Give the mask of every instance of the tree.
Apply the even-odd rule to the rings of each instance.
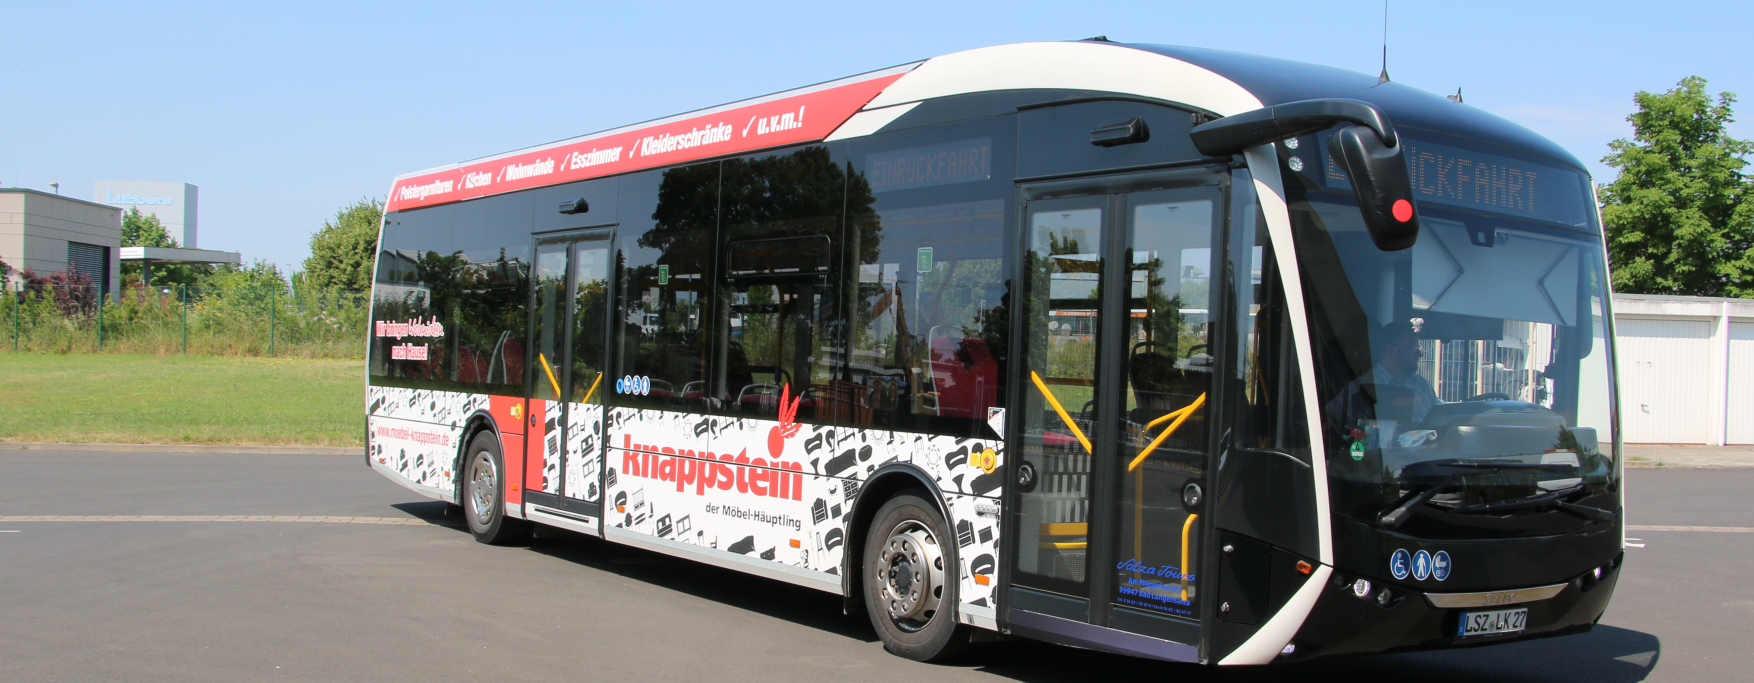
[[[237,266],[227,265],[217,267],[198,284],[203,287],[228,288],[271,289],[283,291],[287,289],[287,279],[274,263],[263,260],[257,260],[250,264]]]
[[[155,215],[141,213],[138,208],[132,208],[122,217],[121,236],[121,247],[168,247],[175,248],[180,246]],[[213,271],[212,266],[192,264],[162,264],[152,267],[152,284],[156,287],[187,285],[196,285]],[[124,287],[132,287],[142,284],[143,268],[138,264],[123,264],[122,269]]]
[[[310,237],[311,256],[305,260],[300,285],[316,289],[369,290],[372,280],[372,271],[383,210],[383,203],[374,198],[363,198],[337,211],[336,216]]]
[[[142,214],[136,206],[123,216],[120,239],[122,247],[175,247],[179,246],[175,240],[169,236],[168,232],[156,215]]]
[[[1754,297],[1754,204],[1746,201],[1751,183],[1742,171],[1754,143],[1729,137],[1725,128],[1733,119],[1734,94],[1720,92],[1715,105],[1706,91],[1706,80],[1695,76],[1680,81],[1677,88],[1658,94],[1641,91],[1634,96],[1638,110],[1627,119],[1634,124],[1635,138],[1615,140],[1603,162],[1621,170],[1615,181],[1599,188],[1615,291],[1635,293]]]

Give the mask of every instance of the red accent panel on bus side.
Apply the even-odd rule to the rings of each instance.
[[[714,157],[824,139],[902,74],[891,74],[862,81],[637,129],[510,155],[398,180],[388,199],[386,211],[397,211]]]
[[[546,412],[547,400],[529,400],[529,407],[531,420],[527,435],[527,444],[524,475],[514,478],[508,477],[508,482],[515,482],[539,492],[543,491],[541,479],[545,468],[545,458],[544,447],[546,436],[547,417]]]
[[[502,453],[506,474],[506,480],[505,502],[509,504],[522,505],[522,487],[516,483],[522,481],[522,474],[524,467],[524,448],[525,438],[517,435],[501,434]]]
[[[524,413],[526,399],[519,397],[490,396],[489,409],[496,427],[501,434],[516,434],[521,435],[526,432]]]
[[[489,411],[500,434],[506,486],[505,497],[507,503],[522,504],[522,475],[525,461],[525,435],[528,423],[527,407],[541,406],[542,402],[532,402],[520,397],[510,397],[489,395]],[[539,426],[534,429],[540,431]]]

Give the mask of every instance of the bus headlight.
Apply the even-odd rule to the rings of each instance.
[[[1363,599],[1369,597],[1373,590],[1373,586],[1371,582],[1365,579],[1361,578],[1354,581],[1352,585],[1352,591],[1356,597]]]

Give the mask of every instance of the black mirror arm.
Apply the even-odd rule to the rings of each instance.
[[[1191,137],[1197,149],[1204,155],[1218,157],[1233,155],[1251,147],[1323,130],[1339,123],[1349,122],[1369,127],[1376,133],[1385,147],[1397,147],[1398,137],[1387,115],[1370,103],[1358,100],[1337,98],[1300,101],[1271,106],[1223,118],[1193,127]]]

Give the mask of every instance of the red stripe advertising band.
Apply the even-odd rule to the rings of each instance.
[[[389,198],[387,210],[397,211],[691,161],[825,138],[902,74],[889,72],[872,78],[633,129],[609,133],[397,179]]]

